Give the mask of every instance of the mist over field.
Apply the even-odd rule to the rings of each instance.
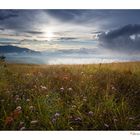
[[[121,62],[125,62],[138,61],[140,60],[140,56],[130,56],[126,55],[121,56],[121,54],[118,58],[118,55],[104,55],[102,54],[98,55],[96,54],[94,55],[90,53],[86,54],[70,53],[56,52],[58,53],[52,52],[48,52],[50,53],[34,54],[7,54],[6,57],[7,62],[12,63],[19,63],[36,64],[91,64],[96,63],[94,64],[103,63]]]

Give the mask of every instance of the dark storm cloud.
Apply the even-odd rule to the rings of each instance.
[[[88,25],[92,25],[92,26],[96,24],[97,21],[99,25],[100,24],[104,24],[103,21],[103,19],[108,19],[113,16],[112,11],[113,10],[88,10],[86,9],[82,10],[76,9],[78,10],[74,9],[74,10],[72,9],[68,10],[64,9],[62,10],[56,9],[58,10],[45,10],[46,13],[53,17],[62,22],[75,23],[80,25],[84,24],[85,26]]]
[[[38,34],[36,35],[42,34],[45,32],[35,31],[25,31],[25,33],[34,34]]]
[[[140,24],[136,24],[134,25],[128,24],[130,25],[127,25],[121,28],[114,30],[110,31],[107,33],[103,33],[100,35],[100,39],[106,40],[115,39],[121,36],[129,36],[135,34],[139,34],[140,32]]]
[[[60,10],[56,9],[58,10],[46,10],[46,13],[58,19],[62,20],[66,22],[68,21],[75,20],[75,19],[77,16],[81,16],[81,15],[83,12],[83,10]]]
[[[93,26],[97,27],[99,26],[101,30],[104,30],[109,29],[107,30],[113,29],[115,26],[120,27],[118,26],[123,26],[127,24],[133,24],[140,23],[140,21],[138,17],[140,17],[140,10],[64,10],[66,9],[61,10],[57,9],[58,10],[45,10],[46,13],[55,18],[63,22],[69,22],[76,23],[80,25],[84,24],[86,26]]]
[[[16,32],[24,32],[26,30],[33,30],[35,26],[36,25],[38,24],[38,20],[37,19],[39,18],[38,13],[40,13],[40,10],[0,10],[0,28],[8,29],[12,30]]]
[[[15,10],[0,10],[0,21],[3,20],[5,20],[11,18],[17,17],[18,15]]]
[[[4,28],[14,30],[17,32],[22,32],[30,30],[36,31],[37,26],[38,27],[42,27],[40,26],[45,25],[47,26],[49,22],[50,24],[51,18],[58,20],[60,25],[62,24],[69,23],[73,23],[76,25],[87,27],[96,27],[100,28],[100,31],[108,30],[112,29],[116,26],[117,27],[122,26],[128,24],[140,23],[140,21],[138,17],[140,17],[140,10],[64,10],[66,9],[55,10],[51,9],[53,10],[0,10],[0,28]],[[75,25],[71,25],[69,26],[73,26]]]
[[[53,17],[54,17],[61,20],[65,22],[70,21],[75,21],[76,23],[76,20],[83,21],[81,20],[88,22],[88,20],[94,20],[98,18],[99,19],[103,18],[107,18],[113,15],[113,13],[117,14],[114,9],[113,11],[111,10],[85,10],[87,9],[83,10],[68,10],[64,9],[62,10],[56,9],[58,10],[45,10],[45,12]]]
[[[69,41],[74,40],[78,39],[79,38],[69,37],[62,37],[57,40],[66,41],[71,40]]]
[[[121,52],[133,52],[131,53],[138,51],[136,52],[140,52],[140,24],[136,24],[132,25],[127,25],[123,27],[113,30],[112,30],[108,32],[104,32],[98,35],[99,41],[101,46],[105,48]]]

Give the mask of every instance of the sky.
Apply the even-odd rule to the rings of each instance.
[[[128,57],[130,54],[134,56],[139,56],[140,52],[140,10],[68,10],[63,9],[59,10],[0,10],[0,46],[10,45],[27,48],[37,51],[44,52],[55,52],[59,54],[60,50],[64,55],[68,54],[70,58],[75,54],[76,56],[81,55],[87,58],[87,54],[90,57],[102,55],[111,56],[120,54],[124,55]]]

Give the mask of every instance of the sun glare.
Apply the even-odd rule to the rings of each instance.
[[[54,35],[52,31],[51,30],[47,30],[49,31],[46,31],[45,36],[49,42],[50,41],[53,39]]]

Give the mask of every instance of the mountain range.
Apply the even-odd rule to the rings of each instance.
[[[5,46],[0,46],[0,53],[33,53],[31,54],[41,53],[39,51],[35,51],[27,48],[23,48],[11,45],[3,45]]]

